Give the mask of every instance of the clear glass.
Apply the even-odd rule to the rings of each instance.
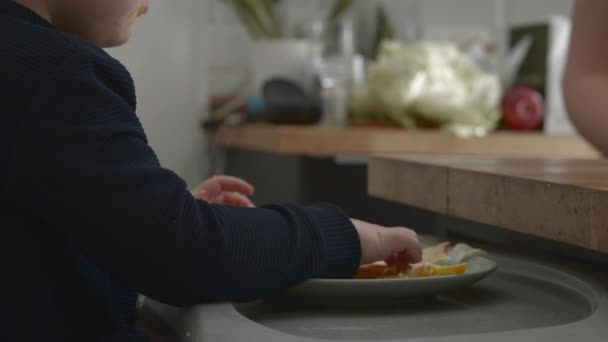
[[[349,93],[352,84],[353,64],[355,53],[355,44],[353,24],[349,18],[336,23],[331,24],[321,21],[313,22],[311,37],[313,44],[313,54],[312,59],[313,69],[318,81],[319,91],[323,104],[324,111],[321,125],[329,127],[342,127],[347,125]]]

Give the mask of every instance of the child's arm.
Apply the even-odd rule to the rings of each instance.
[[[253,299],[311,277],[351,277],[359,264],[361,256],[360,241],[351,221],[334,207],[301,207],[293,205],[277,205],[256,209],[210,205],[194,199],[183,181],[171,171],[162,168],[149,145],[130,104],[133,90],[127,81],[112,76],[123,71],[115,65],[91,62],[89,56],[75,55],[65,62],[39,90],[29,109],[22,114],[24,120],[10,165],[8,191],[9,196],[44,221],[103,270],[111,273],[125,285],[150,297],[173,305],[191,305],[204,302]]]
[[[602,0],[576,0],[573,21],[573,31],[569,59],[564,80],[564,88],[568,110],[573,121],[580,133],[603,152],[608,155],[608,45],[606,41],[608,37],[608,23],[605,18],[608,11],[608,1]]]

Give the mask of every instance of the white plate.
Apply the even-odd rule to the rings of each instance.
[[[496,262],[486,257],[477,256],[468,261],[468,267],[465,274],[458,275],[422,278],[371,279],[367,280],[351,279],[316,279],[310,280],[289,290],[288,294],[292,296],[332,300],[383,301],[433,295],[452,290],[472,286],[495,271],[497,267]]]

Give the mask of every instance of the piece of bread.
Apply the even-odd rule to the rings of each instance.
[[[429,247],[423,249],[423,262],[432,263],[434,264],[445,258],[449,249],[455,245],[451,242],[447,241],[439,244],[435,246]]]

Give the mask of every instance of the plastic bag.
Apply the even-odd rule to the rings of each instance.
[[[352,118],[382,122],[391,122],[406,127],[435,127],[447,130],[460,136],[481,136],[495,129],[500,118],[499,104],[501,93],[500,79],[495,75],[485,72],[453,44],[424,42],[405,45],[396,41],[385,41],[382,45],[378,59],[368,66],[368,83],[355,89],[351,106]]]

